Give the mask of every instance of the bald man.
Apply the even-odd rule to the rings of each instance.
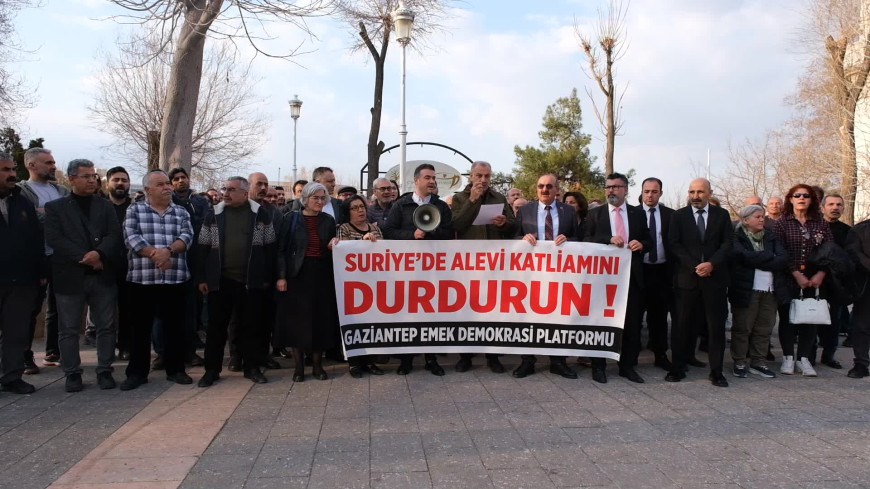
[[[697,314],[703,314],[706,319],[708,331],[708,351],[710,367],[709,379],[714,386],[727,387],[728,383],[722,373],[725,342],[725,322],[728,314],[726,293],[729,282],[728,263],[733,235],[729,212],[708,202],[712,193],[710,181],[699,177],[690,183],[688,193],[689,205],[675,211],[671,220],[668,237],[672,253],[679,260],[676,275],[678,318],[677,324],[672,330],[672,349],[673,355],[672,370],[666,375],[665,381],[678,382],[686,377],[685,368],[693,359],[695,346],[691,329],[697,322]]]

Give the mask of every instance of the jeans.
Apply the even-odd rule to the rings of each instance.
[[[31,317],[32,307],[38,294],[39,286],[35,284],[31,285],[3,284],[0,288],[0,383],[4,384],[21,379],[24,369],[25,352],[33,335],[27,336],[30,330],[28,321]]]
[[[114,359],[115,339],[114,323],[116,315],[117,289],[114,282],[106,282],[98,275],[86,275],[77,294],[56,294],[59,322],[59,341],[61,366],[66,375],[82,373],[79,346],[79,334],[82,315],[86,304],[89,308],[95,327],[98,363],[96,373],[111,372]]]

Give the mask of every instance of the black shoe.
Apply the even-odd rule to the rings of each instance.
[[[445,375],[444,369],[438,364],[437,360],[433,360],[425,362],[425,369],[429,371],[432,375],[441,376]]]
[[[179,384],[185,385],[192,384],[192,378],[187,374],[182,371],[174,374],[168,375],[166,376],[166,380]]]
[[[199,354],[194,353],[188,360],[189,361],[185,362],[186,366],[190,367],[194,367],[203,366],[204,362],[203,358],[198,355]]]
[[[135,389],[139,387],[144,384],[148,383],[148,378],[141,378],[134,376],[130,376],[125,379],[120,385],[120,391],[127,391]]]
[[[304,370],[298,369],[296,370],[295,370],[292,378],[293,382],[298,383],[300,383],[304,381]]]
[[[849,378],[853,378],[858,379],[870,376],[870,370],[866,367],[859,366],[855,366],[851,369],[850,369],[847,375]]]
[[[577,379],[578,377],[577,373],[574,370],[567,366],[567,364],[559,362],[553,363],[551,362],[549,369],[550,373],[569,379]]]
[[[98,385],[101,390],[107,390],[116,388],[116,383],[111,373],[107,371],[105,372],[97,373],[97,381]]]
[[[83,385],[82,381],[81,374],[70,374],[66,376],[65,387],[65,391],[70,393],[74,392],[78,392],[83,390]]]
[[[694,357],[687,361],[687,365],[699,368],[703,368],[707,366],[707,364]]]
[[[265,368],[273,370],[281,369],[282,367],[280,363],[273,359],[268,357],[262,362],[262,366]]]
[[[121,361],[129,361],[130,359],[130,353],[127,351],[123,350],[119,350],[118,356],[118,360]]]
[[[321,380],[327,380],[329,379],[328,375],[322,367],[315,367],[312,372],[312,376],[316,379]]]
[[[602,383],[602,384],[607,383],[607,378],[605,369],[601,367],[593,367],[592,372],[592,378],[595,382]]]
[[[411,362],[409,361],[402,360],[396,372],[399,375],[408,375],[412,371],[413,367]]]
[[[244,373],[244,377],[250,380],[254,383],[258,384],[262,384],[267,383],[267,379],[260,370],[259,368],[251,368]]]
[[[17,379],[6,383],[0,384],[0,391],[12,393],[17,394],[32,394],[36,390],[34,386],[20,379]]]
[[[672,363],[668,360],[667,355],[656,355],[655,357],[654,366],[661,368],[669,372],[672,368]]]
[[[493,358],[491,359],[487,359],[487,365],[493,373],[500,374],[506,371],[505,367],[503,366],[498,358]]]
[[[849,348],[853,347],[853,344],[850,336],[848,336],[843,340],[842,345],[844,347],[849,347]]]
[[[238,372],[242,371],[242,360],[240,356],[236,355],[231,355],[229,363],[228,370],[234,372]]]
[[[293,356],[292,355],[286,348],[282,347],[280,348],[274,348],[272,351],[272,357],[290,358]]]
[[[366,365],[365,365],[364,369],[370,373],[370,374],[380,376],[385,374],[386,373],[375,364],[374,363],[370,363]]]
[[[843,367],[841,363],[834,359],[822,359],[822,364],[834,369],[842,369]]]
[[[357,379],[362,378],[363,374],[363,370],[362,367],[356,366],[351,366],[349,369],[349,373],[352,377]]]
[[[748,374],[747,368],[745,364],[735,364],[732,369],[732,373],[735,377],[742,378],[746,378]]]
[[[157,355],[151,364],[151,369],[152,371],[159,370],[164,370],[165,368],[164,360],[162,355]]]
[[[523,378],[527,376],[535,373],[535,368],[533,363],[522,362],[517,368],[513,371],[512,376],[516,378]]]
[[[212,386],[219,378],[219,373],[215,371],[211,370],[207,370],[204,374],[200,379],[197,384],[198,386],[203,388]]]
[[[727,379],[720,373],[711,373],[708,378],[711,382],[711,384],[717,387],[728,387],[729,385]]]
[[[472,367],[472,363],[470,358],[461,357],[455,366],[455,371],[460,373],[468,371]]]
[[[644,379],[637,373],[635,369],[631,368],[624,369],[619,369],[619,376],[623,377],[634,383],[645,383]]]
[[[672,371],[667,374],[665,378],[666,382],[679,382],[686,378],[686,374],[681,370]]]

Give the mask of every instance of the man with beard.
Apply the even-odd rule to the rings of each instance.
[[[21,379],[25,366],[25,352],[31,339],[28,324],[39,285],[47,283],[45,266],[44,241],[35,208],[22,194],[22,188],[15,185],[16,180],[15,164],[9,153],[0,153],[0,369],[0,391],[21,394],[29,394],[35,391],[35,387]]]
[[[265,199],[272,207],[276,207],[278,199],[278,194],[277,190],[273,187],[269,186],[267,190],[266,199]]]
[[[210,204],[213,206],[218,204],[222,201],[222,197],[219,191],[215,189],[208,189],[206,193]]]
[[[672,368],[664,380],[677,383],[686,377],[685,370],[687,364],[693,359],[695,347],[693,340],[692,327],[696,322],[693,312],[697,304],[705,316],[708,330],[708,350],[710,369],[709,379],[714,386],[727,387],[728,383],[722,373],[725,342],[725,323],[728,313],[727,290],[730,280],[728,267],[733,235],[729,212],[710,203],[711,187],[709,180],[699,178],[689,182],[689,205],[674,212],[669,229],[669,240],[671,249],[678,262],[676,273],[677,303],[678,310],[676,327],[672,328]]]
[[[286,204],[286,200],[285,191],[283,186],[274,186],[277,193],[277,198],[275,204],[279,209]]]
[[[584,241],[615,246],[619,248],[626,248],[632,252],[629,288],[625,312],[623,335],[618,365],[620,376],[636,383],[645,382],[635,369],[641,347],[641,326],[643,310],[643,292],[644,286],[643,271],[643,252],[653,247],[644,211],[626,203],[626,198],[628,191],[628,177],[619,173],[614,173],[606,177],[604,188],[608,205],[598,207],[589,212],[586,222],[586,230]],[[606,383],[606,360],[602,358],[592,358],[592,377],[595,382]]]
[[[367,214],[367,218],[370,223],[376,223],[382,230],[386,222],[391,207],[397,196],[396,189],[388,179],[382,177],[375,180],[373,184],[374,197],[375,201],[368,207]]]
[[[386,239],[407,240],[446,240],[453,239],[455,234],[452,225],[452,214],[450,209],[437,195],[438,190],[435,170],[433,165],[425,163],[418,166],[414,172],[414,191],[403,196],[394,203],[390,211],[388,219],[382,232]],[[415,226],[413,216],[418,206],[430,204],[437,208],[440,215],[440,222],[437,228],[431,231],[423,231]],[[425,369],[437,376],[444,376],[444,369],[438,364],[435,354],[425,353]],[[400,359],[400,365],[397,370],[398,375],[407,375],[412,371],[413,354],[401,354]]]
[[[115,266],[123,246],[120,227],[112,204],[93,194],[99,178],[91,161],[77,158],[69,163],[67,174],[73,187],[71,195],[46,204],[45,240],[55,250],[51,257],[52,269],[52,282],[55,288],[59,320],[59,344],[61,351],[60,361],[66,377],[65,392],[77,392],[83,389],[79,341],[82,312],[87,305],[95,327],[98,364],[96,370],[99,389],[113,389],[116,384],[111,374],[115,345],[114,321],[117,296]]]
[[[126,248],[121,245],[116,276],[116,282],[118,297],[118,317],[117,346],[119,353],[119,360],[125,361],[129,360],[129,356],[131,336],[129,311],[131,299],[126,281],[127,268],[126,257]],[[123,230],[124,220],[126,216],[126,212],[132,201],[129,195],[130,185],[129,175],[125,168],[118,166],[108,170],[106,174],[108,193],[108,199],[113,205],[119,225]]]
[[[454,195],[451,210],[453,217],[452,223],[458,239],[508,239],[513,236],[514,215],[504,196],[492,189],[490,185],[492,172],[490,163],[483,161],[477,161],[472,164],[469,178],[470,182],[463,191]],[[502,214],[495,217],[488,225],[472,225],[479,213],[482,205],[502,204]],[[485,355],[487,364],[491,371],[495,373],[502,373],[506,370],[499,360],[498,355],[489,353]],[[457,372],[465,372],[471,368],[472,353],[460,353],[460,359],[455,367]]]
[[[837,304],[831,300],[830,305],[831,327],[819,327],[819,341],[823,350],[820,363],[835,369],[841,369],[842,365],[834,357],[839,341],[839,335],[841,331],[845,330],[849,322],[848,304]],[[845,249],[847,236],[852,227],[840,221],[844,205],[844,199],[839,194],[828,194],[822,200],[821,210],[824,218],[829,224],[835,244]],[[815,351],[812,358],[815,359]]]
[[[193,241],[193,231],[187,211],[172,201],[172,187],[168,176],[165,172],[157,170],[148,173],[142,178],[146,197],[144,201],[130,204],[124,224],[124,237],[128,252],[128,279],[131,295],[136,297],[133,313],[131,356],[126,372],[127,379],[120,386],[121,390],[135,389],[148,381],[151,334],[156,317],[165,329],[165,367],[167,380],[180,384],[190,384],[193,380],[184,372],[184,332],[185,314],[179,314],[187,308],[191,275],[189,271],[186,251]]]
[[[55,183],[56,164],[50,150],[42,148],[31,148],[24,153],[24,162],[31,178],[27,181],[17,183],[21,190],[21,195],[28,199],[36,209],[41,231],[45,220],[44,206],[49,202],[70,194],[68,189]],[[40,288],[31,314],[30,337],[25,353],[25,374],[35,374],[40,372],[33,359],[32,344],[35,331],[37,318],[42,308],[43,302],[47,300],[45,314],[45,366],[58,366],[59,355],[58,340],[58,321],[56,309],[56,300],[52,284],[48,283]],[[49,246],[45,245],[45,255],[49,256],[54,252]]]

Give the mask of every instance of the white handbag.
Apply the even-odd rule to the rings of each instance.
[[[820,299],[818,289],[815,289],[815,297],[804,297],[802,289],[801,294],[801,298],[791,300],[789,314],[789,322],[792,324],[806,324],[827,325],[831,324],[830,312],[828,302],[824,299]]]

